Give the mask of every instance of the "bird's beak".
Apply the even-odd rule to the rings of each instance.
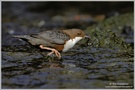
[[[89,45],[90,40],[90,36],[86,35],[85,36],[86,40],[87,38],[86,44]]]
[[[90,36],[86,35],[85,34],[85,38],[90,39]]]

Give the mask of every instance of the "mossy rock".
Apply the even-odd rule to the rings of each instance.
[[[131,31],[133,34],[133,27],[134,29],[133,23],[134,25],[133,13],[126,13],[128,14],[124,14],[117,16],[112,17],[107,19],[100,23],[99,24],[88,27],[85,32],[91,36],[91,40],[92,46],[97,47],[102,47],[116,49],[118,48],[119,50],[132,51],[133,49],[133,47],[131,43],[126,43],[124,39],[126,38],[122,35],[123,30],[125,26],[131,27],[130,33]],[[130,36],[128,34],[127,37],[129,36],[130,38]],[[131,36],[132,39],[134,37],[132,36]]]

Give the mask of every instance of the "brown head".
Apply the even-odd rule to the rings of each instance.
[[[89,36],[88,36],[84,33],[85,32],[79,29],[70,29],[68,30],[62,30],[63,32],[70,36],[71,39],[74,39],[76,37],[89,38]]]

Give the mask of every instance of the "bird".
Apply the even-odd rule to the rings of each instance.
[[[63,30],[48,30],[40,32],[35,34],[25,35],[14,35],[11,37],[18,38],[19,38],[31,44],[32,45],[37,46],[41,49],[48,50],[52,51],[46,55],[50,56],[51,54],[55,54],[60,60],[61,58],[60,50],[62,52],[66,52],[73,47],[76,43],[82,39],[87,38],[88,38],[89,40],[90,36],[86,35],[83,30],[79,29],[65,29]]]

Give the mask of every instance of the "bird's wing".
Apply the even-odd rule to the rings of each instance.
[[[51,43],[58,44],[64,44],[66,40],[69,40],[71,38],[69,36],[65,34],[61,31],[55,30],[53,31],[49,30],[47,31],[41,32],[37,34],[32,34],[29,36],[36,38],[42,39],[47,41]]]

